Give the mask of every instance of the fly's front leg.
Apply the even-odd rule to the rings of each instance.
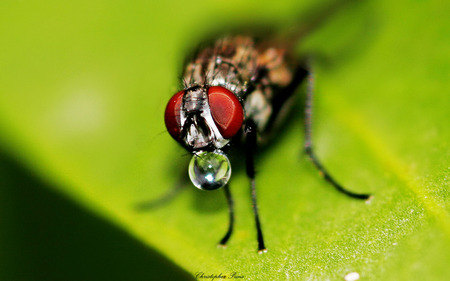
[[[183,182],[179,182],[173,187],[160,197],[155,199],[143,202],[138,203],[134,208],[138,211],[146,211],[155,209],[160,207],[172,201],[184,188],[186,184]]]
[[[246,145],[245,143],[246,154],[246,173],[250,180],[251,193],[252,199],[252,204],[257,232],[258,248],[258,253],[262,253],[267,252],[264,242],[258,210],[256,195],[255,178],[254,155],[256,149],[257,141],[257,133],[256,126],[253,120],[249,119],[246,123],[245,127]]]
[[[331,176],[318,159],[313,149],[312,134],[312,110],[313,106],[314,84],[314,76],[312,71],[308,70],[307,81],[307,91],[305,107],[305,142],[304,146],[305,152],[308,156],[323,178],[328,182],[340,192],[348,196],[353,198],[367,200],[371,195],[369,194],[363,194],[355,193],[346,189],[341,185]]]
[[[229,187],[228,183],[224,188],[225,194],[227,201],[229,212],[229,226],[227,231],[225,235],[221,240],[219,243],[219,246],[225,247],[227,242],[231,236],[232,232],[233,232],[234,220],[234,204]]]
[[[185,172],[179,174],[177,182],[169,189],[165,193],[154,199],[144,201],[137,203],[134,207],[136,211],[148,211],[156,209],[165,205],[169,203],[175,199],[189,184],[186,177]]]

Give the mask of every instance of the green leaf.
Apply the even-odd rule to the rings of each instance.
[[[183,192],[170,204],[146,213],[135,212],[136,203],[161,196],[175,184],[190,157],[166,134],[162,118],[165,104],[177,88],[180,70],[186,51],[206,36],[230,26],[248,26],[257,21],[285,31],[294,22],[306,23],[315,9],[330,4],[316,1],[195,1],[119,3],[106,1],[80,1],[62,4],[57,1],[1,1],[0,11],[0,143],[2,147],[53,185],[61,192],[158,251],[190,273],[225,274],[236,272],[249,280],[342,280],[349,272],[358,272],[363,280],[445,280],[450,274],[447,264],[450,259],[449,170],[449,104],[448,4],[441,1],[382,1],[352,2],[300,42],[298,54],[315,54],[316,85],[314,140],[318,155],[328,169],[350,190],[374,193],[374,199],[368,204],[347,198],[335,191],[321,179],[312,165],[301,153],[302,134],[300,113],[296,111],[284,134],[258,158],[257,189],[263,228],[269,253],[256,255],[256,240],[248,183],[243,169],[233,169],[231,188],[235,198],[237,220],[234,233],[226,249],[216,248],[216,244],[227,229],[227,211],[222,192],[205,193],[192,188]]]

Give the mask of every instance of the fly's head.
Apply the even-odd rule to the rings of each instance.
[[[214,190],[226,185],[231,175],[231,166],[227,157],[221,150],[238,132],[242,126],[244,115],[242,106],[238,99],[232,92],[221,86],[194,86],[176,93],[170,100],[165,111],[165,122],[167,130],[174,139],[183,145],[186,149],[194,154],[189,166],[189,175],[192,182],[197,188],[204,190]]]

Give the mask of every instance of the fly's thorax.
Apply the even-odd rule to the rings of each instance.
[[[257,63],[258,67],[261,71],[257,83],[255,83],[252,91],[247,93],[244,105],[246,114],[246,118],[251,119],[255,122],[258,131],[261,137],[266,138],[267,133],[273,130],[274,120],[278,120],[278,115],[285,110],[282,110],[292,91],[289,86],[293,81],[293,68],[288,62],[289,60],[284,49],[270,47],[272,48],[261,49],[258,55]]]
[[[249,93],[245,101],[244,106],[246,114],[246,118],[254,120],[259,132],[263,131],[266,127],[267,123],[271,116],[273,110],[271,102],[267,94],[264,93],[264,89],[257,88],[253,92]]]
[[[252,80],[256,77],[258,69],[257,64],[258,52],[255,47],[253,39],[246,36],[227,36],[216,41],[212,44],[201,50],[187,64],[183,76],[187,87],[197,84],[205,84],[213,86],[221,86],[226,88],[233,92],[239,98],[243,98]]]

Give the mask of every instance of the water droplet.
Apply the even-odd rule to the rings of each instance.
[[[212,190],[220,188],[227,184],[231,175],[231,166],[227,156],[220,151],[209,152],[207,151],[201,151],[195,154],[191,160],[189,166],[189,175],[192,182],[197,188],[204,190]]]

